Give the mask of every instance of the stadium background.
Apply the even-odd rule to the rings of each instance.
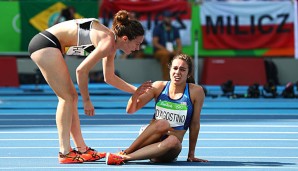
[[[146,39],[150,42],[145,51],[149,56],[152,54],[151,37],[152,30],[159,17],[164,10],[170,10],[174,16],[174,24],[181,28],[181,34],[183,45],[183,52],[196,58],[195,50],[198,50],[198,75],[200,84],[218,84],[228,79],[234,79],[235,84],[248,85],[257,82],[262,84],[267,81],[265,68],[255,64],[270,60],[276,65],[278,72],[278,77],[281,85],[297,81],[298,63],[295,57],[294,22],[296,18],[296,12],[292,1],[210,1],[198,2],[179,0],[157,1],[153,0],[141,1],[133,1],[117,0],[113,1],[105,0],[100,1],[94,0],[79,1],[75,0],[60,1],[54,0],[43,1],[33,0],[26,1],[0,1],[2,21],[0,32],[0,39],[1,70],[5,73],[0,82],[3,86],[17,86],[21,83],[20,76],[36,75],[36,68],[28,56],[27,47],[30,40],[35,34],[51,25],[62,9],[68,6],[75,6],[77,18],[88,17],[99,18],[105,25],[110,26],[114,13],[121,9],[138,12],[141,14],[140,19],[146,30]],[[116,67],[121,77],[132,83],[140,83],[147,80],[156,80],[161,79],[159,63],[152,58],[147,59],[116,59]],[[73,57],[65,57],[72,72],[82,59]],[[96,71],[101,69],[100,63],[93,69]],[[246,16],[251,18],[248,24],[244,21]],[[283,24],[284,33],[277,30]],[[254,33],[250,32],[253,26],[257,29]],[[232,27],[232,34],[227,31],[228,27]],[[266,32],[270,27],[274,29],[271,33]],[[8,80],[15,78],[10,85]],[[225,66],[216,66],[223,62]],[[253,59],[252,64],[246,59]],[[208,35],[208,30],[213,33]],[[260,28],[265,32],[261,33]],[[213,42],[223,42],[219,44]],[[241,69],[236,69],[238,65]],[[75,75],[71,77],[75,80]],[[238,79],[243,76],[243,80]],[[134,72],[136,70],[141,72]]]

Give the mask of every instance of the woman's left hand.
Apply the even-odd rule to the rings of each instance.
[[[145,93],[150,89],[152,89],[152,82],[151,81],[147,81],[145,82],[140,86],[138,87],[135,93],[135,94],[137,97]]]
[[[95,114],[94,106],[93,105],[91,101],[89,100],[86,102],[84,102],[84,113],[89,116],[94,116]]]
[[[188,157],[187,160],[187,162],[208,162],[208,160],[201,159],[193,157],[194,158]]]

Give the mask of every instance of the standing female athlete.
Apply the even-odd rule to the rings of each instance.
[[[153,99],[155,99],[155,113],[151,122],[139,136],[130,146],[129,148],[117,154],[108,153],[106,159],[106,164],[121,164],[126,161],[135,160],[140,160],[149,159],[153,162],[172,162],[176,160],[181,151],[183,138],[189,128],[189,149],[187,161],[194,162],[207,162],[207,160],[201,159],[195,157],[195,149],[200,128],[200,115],[205,95],[202,87],[188,82],[188,78],[190,78],[192,71],[192,62],[190,57],[183,54],[181,54],[174,57],[170,64],[170,81],[166,81],[146,82],[140,86],[128,101],[127,110],[128,113],[133,113],[140,109]]]
[[[142,26],[138,21],[129,19],[127,11],[122,10],[115,14],[112,28],[110,29],[103,25],[96,19],[78,19],[66,21],[55,25],[36,35],[31,41],[28,48],[31,58],[39,68],[47,82],[58,97],[58,104],[56,114],[56,121],[59,138],[60,151],[58,157],[60,163],[80,163],[86,161],[93,161],[105,157],[105,153],[100,153],[91,148],[86,145],[82,136],[78,111],[78,95],[69,73],[67,65],[63,57],[64,54],[73,55],[82,55],[87,56],[76,69],[76,74],[77,82],[82,98],[84,106],[84,111],[86,115],[91,116],[95,115],[94,107],[91,101],[88,90],[88,75],[90,70],[102,59],[105,82],[125,92],[135,93],[136,87],[126,82],[114,74],[114,59],[117,48],[128,54],[139,49],[144,37],[144,30]],[[70,144],[70,137],[71,135],[78,150],[72,150]]]

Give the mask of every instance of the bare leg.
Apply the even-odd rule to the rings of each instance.
[[[56,121],[58,132],[59,139],[60,151],[64,154],[68,153],[71,147],[70,144],[70,135],[71,129],[74,140],[77,144],[84,144],[78,121],[77,104],[78,97],[77,93],[73,84],[66,64],[61,53],[58,49],[54,48],[46,48],[34,52],[31,56],[32,59],[37,65],[41,71],[45,79],[50,86],[58,97],[58,104],[56,114]],[[73,116],[77,116],[77,118]]]
[[[181,151],[182,147],[181,143],[178,138],[172,135],[171,135],[161,142],[159,142],[152,144],[146,146],[134,152],[127,155],[123,156],[125,161],[135,160],[152,159],[156,162],[168,162],[172,161],[178,156]]]
[[[167,133],[170,128],[170,127],[169,123],[165,120],[155,120],[154,122],[149,125],[139,137],[131,144],[129,148],[124,151],[127,154],[133,153],[135,151],[150,144],[152,144],[160,141],[161,137]]]
[[[71,131],[71,135],[73,139],[75,144],[79,151],[84,152],[86,151],[86,146],[88,145],[86,145],[82,135],[80,124],[80,121],[77,107],[75,107],[74,110],[73,116],[72,119]],[[77,102],[76,101],[76,105],[74,105],[77,106]]]

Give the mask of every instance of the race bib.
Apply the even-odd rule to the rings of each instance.
[[[83,45],[81,46],[74,46],[70,47],[67,49],[66,50],[66,55],[83,56],[87,56],[94,50],[94,46],[92,45]]]
[[[185,123],[187,115],[187,105],[185,104],[181,104],[165,101],[159,101],[158,103],[157,101],[156,107],[155,118],[156,120],[163,119],[167,120],[170,124],[171,127],[174,127],[183,126]]]

